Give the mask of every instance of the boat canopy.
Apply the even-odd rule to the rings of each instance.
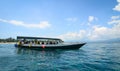
[[[43,39],[52,40],[56,40],[63,41],[61,39],[55,38],[51,38],[39,37],[31,37],[21,36],[17,36],[17,38],[18,40],[23,39]]]

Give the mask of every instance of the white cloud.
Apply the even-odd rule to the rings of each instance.
[[[87,30],[81,30],[77,32],[67,32],[69,33],[59,35],[58,38],[60,38],[64,40],[89,40],[93,41],[102,40],[112,39],[116,38],[120,38],[120,30],[119,32],[120,28],[120,24],[116,24],[118,25],[114,25],[112,28],[108,28],[103,26],[93,26],[91,29]]]
[[[120,23],[120,20],[113,20],[109,22],[107,23],[109,24],[113,24]]]
[[[120,16],[112,16],[111,19],[110,23],[109,21],[108,24],[119,24],[120,22]]]
[[[117,19],[119,19],[120,17],[120,16],[112,16],[111,18],[112,20]]]
[[[65,20],[67,21],[76,22],[78,19],[75,17],[71,18],[66,18]]]
[[[120,38],[120,17],[118,16],[112,16],[111,19],[112,20],[108,23],[113,26],[110,28],[105,26],[101,26],[95,25],[91,26],[91,28],[84,30],[86,29],[75,32],[68,32],[64,34],[59,35],[58,37],[65,40],[85,40],[83,39],[88,40],[94,41],[101,40],[105,40],[109,39]]]
[[[91,31],[88,37],[90,40],[102,40],[106,39],[106,35],[108,34],[109,29],[106,27],[93,26]]]
[[[103,40],[101,39],[105,40],[103,39],[109,39],[120,38],[120,16],[112,16],[111,19],[111,21],[107,23],[113,27],[109,28],[104,26],[93,26],[92,31],[90,35],[89,37],[88,35],[89,38],[93,40],[93,39],[96,40],[96,39]],[[120,3],[120,0],[119,1]]]
[[[114,7],[116,8],[113,8],[113,10],[120,11],[120,0],[117,0],[118,4]]]
[[[107,39],[120,38],[120,19],[116,18],[118,19],[113,19],[112,17],[112,21],[111,21],[107,24],[113,25],[113,27],[111,28],[106,27],[102,26],[93,26],[92,30],[90,31],[92,31],[88,37],[90,40],[103,40]]]
[[[97,17],[91,16],[88,17],[88,22],[92,22],[98,20]]]
[[[89,16],[88,19],[89,22],[92,22],[94,20],[94,16]]]
[[[78,32],[70,32],[63,34],[59,35],[58,38],[60,38],[64,40],[79,40],[84,38],[86,33],[86,31],[85,30],[81,30]]]
[[[90,24],[94,21],[97,21],[98,20],[97,17],[91,16],[88,17],[88,21],[87,25],[92,25]]]
[[[52,25],[47,22],[48,21],[43,21],[38,24],[27,24],[22,21],[10,20],[8,20],[0,19],[0,22],[3,22],[11,24],[18,26],[20,26],[30,28],[40,28],[41,29],[48,28]]]

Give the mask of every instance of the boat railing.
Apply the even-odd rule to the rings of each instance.
[[[21,45],[27,44],[38,45],[56,45],[62,43],[60,42],[56,42],[50,41],[52,42],[44,41],[36,41],[38,42],[32,41],[19,41],[18,44]]]

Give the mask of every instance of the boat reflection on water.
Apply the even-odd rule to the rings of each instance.
[[[80,51],[76,49],[77,50],[64,50],[60,49],[52,50],[35,50],[29,49],[25,48],[27,49],[20,48],[16,48],[16,52],[19,56],[20,54],[20,58],[21,57],[24,59],[28,59],[30,62],[32,60],[40,62],[43,61],[44,62],[48,62],[53,61],[53,62],[60,59],[61,61],[62,57],[64,60],[64,54],[66,54],[66,52],[73,51]],[[59,62],[59,61],[58,60],[58,62]]]
[[[65,52],[63,51],[65,50],[59,50],[61,49],[55,50],[36,50],[26,49],[20,48],[16,48],[16,53],[20,55],[24,55],[28,57],[28,56],[37,57],[41,57],[39,58],[45,57],[47,57],[43,59],[50,58],[59,58],[61,53]]]

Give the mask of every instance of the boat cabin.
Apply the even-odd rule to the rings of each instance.
[[[64,42],[60,39],[56,38],[51,38],[37,37],[29,37],[21,36],[17,36],[18,43],[19,45],[24,44],[31,44],[44,45],[50,45],[55,44],[53,45],[58,44]]]

